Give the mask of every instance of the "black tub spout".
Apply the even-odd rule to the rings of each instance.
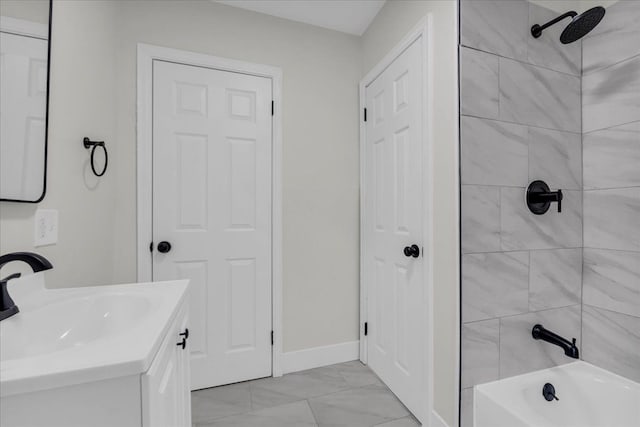
[[[532,335],[534,339],[538,340],[542,340],[558,346],[562,348],[566,356],[576,359],[579,359],[579,351],[576,345],[576,339],[574,338],[570,341],[546,329],[540,324],[536,324],[532,330]]]

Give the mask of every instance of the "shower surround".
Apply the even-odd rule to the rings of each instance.
[[[472,389],[474,385],[573,361],[557,347],[531,338],[531,328],[536,322],[569,339],[575,337],[583,359],[633,379],[640,381],[640,177],[640,2],[622,2],[609,8],[603,21],[586,38],[565,46],[558,40],[569,19],[545,30],[540,39],[531,37],[530,27],[553,19],[560,14],[524,0],[460,0],[460,54],[462,245],[462,373],[462,426],[470,426]],[[552,190],[562,189],[564,196],[561,214],[554,203],[545,215],[533,215],[525,204],[525,189],[531,181],[544,179]]]
[[[583,40],[582,106],[583,122],[584,250],[582,305],[582,353],[585,360],[640,383],[640,1],[621,1],[608,8],[606,20]]]

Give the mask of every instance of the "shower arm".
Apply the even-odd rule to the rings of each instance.
[[[575,18],[578,14],[574,11],[570,11],[546,23],[541,26],[536,24],[531,27],[531,33],[534,38],[539,38],[541,35],[543,30],[547,28],[568,17]]]

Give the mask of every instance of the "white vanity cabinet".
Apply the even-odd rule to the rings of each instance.
[[[189,350],[188,343],[188,318],[184,309],[183,309],[172,326],[153,362],[149,370],[141,376],[142,398],[142,423],[143,427],[168,426],[191,426]]]
[[[15,316],[12,324],[2,324],[2,345],[14,345],[13,334],[21,328],[26,328],[30,317],[36,318],[38,306],[54,306],[62,301],[97,302],[88,310],[77,309],[71,316],[84,316],[92,313],[93,317],[73,319],[71,330],[77,327],[86,327],[92,318],[111,319],[123,327],[121,331],[99,340],[71,345],[65,350],[39,355],[26,354],[24,359],[2,359],[0,375],[0,427],[191,427],[189,340],[187,334],[188,327],[187,280],[143,284],[117,285],[79,289],[43,291],[42,298],[31,296],[34,309],[25,303],[22,317]],[[107,330],[116,323],[96,324],[96,330]],[[123,323],[113,318],[122,315]]]

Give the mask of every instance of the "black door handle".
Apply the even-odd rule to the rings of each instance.
[[[414,244],[413,245],[405,247],[404,250],[404,255],[408,257],[418,258],[420,254],[420,250],[418,246]]]
[[[185,332],[178,334],[183,337],[181,342],[179,342],[175,345],[180,346],[181,346],[183,350],[186,348],[186,344],[187,340],[189,337],[189,329],[187,328],[186,327]]]
[[[171,245],[169,242],[165,241],[161,241],[157,246],[157,250],[161,253],[168,253],[171,249]]]

